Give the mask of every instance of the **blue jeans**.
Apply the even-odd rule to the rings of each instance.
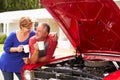
[[[14,78],[13,74],[14,72],[10,72],[2,71],[2,72],[4,79],[5,80],[14,80]],[[19,73],[15,73],[17,76],[19,80],[22,80],[21,74]]]

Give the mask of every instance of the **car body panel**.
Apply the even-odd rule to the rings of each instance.
[[[66,56],[57,58],[53,57],[50,61],[46,63],[42,63],[32,64],[27,64],[22,67],[21,72],[22,80],[25,80],[24,75],[24,71],[27,70],[31,71],[31,73],[33,69],[36,69],[42,67],[43,65],[50,64],[58,62],[63,62],[61,61],[69,60],[75,58],[75,55],[68,55],[70,56]]]
[[[112,73],[104,78],[103,80],[120,80],[120,70],[117,71]]]
[[[99,57],[100,59],[103,56],[107,58],[110,60],[108,57],[110,55],[113,59],[117,58],[114,56],[119,55],[120,51],[120,27],[119,29],[120,21],[120,13],[119,9],[113,0],[65,0],[48,0],[41,0],[42,5],[46,8],[60,25],[60,26],[70,41],[71,43],[78,52],[79,53],[84,55],[85,56],[89,56],[84,54],[88,54],[91,55],[89,53],[100,54]],[[93,59],[94,57],[94,55],[92,55],[93,57],[84,57],[87,59]],[[102,55],[104,54],[110,54],[108,55]],[[118,62],[118,59],[117,60]]]
[[[120,61],[119,56],[120,58],[120,25],[120,13],[119,9],[113,0],[40,0],[41,4],[49,11],[54,18],[59,24],[61,28],[68,38],[75,49],[76,50],[76,54],[74,55],[70,55],[65,57],[57,58],[54,57],[52,60],[47,63],[42,63],[27,65],[24,66],[21,71],[23,79],[24,80],[24,71],[25,69],[30,70],[32,70],[42,66],[46,64],[62,61],[73,58],[80,55],[85,59],[101,59],[115,61]],[[108,77],[104,79],[107,80],[111,77]],[[118,75],[114,77],[119,77]]]

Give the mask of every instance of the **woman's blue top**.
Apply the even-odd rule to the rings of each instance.
[[[3,71],[12,72],[16,72],[20,73],[20,71],[22,67],[24,64],[24,62],[22,58],[24,57],[28,57],[30,55],[28,53],[24,53],[24,51],[22,52],[13,52],[15,53],[12,52],[11,54],[10,49],[12,47],[18,47],[20,45],[25,45],[29,43],[30,36],[31,37],[36,34],[35,33],[34,31],[31,31],[29,36],[25,41],[21,42],[17,39],[16,32],[14,32],[10,33],[10,34],[5,41],[4,46],[4,51],[1,56],[0,59],[0,69]]]

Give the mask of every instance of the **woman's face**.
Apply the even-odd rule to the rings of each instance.
[[[29,17],[22,17],[20,20],[20,26],[21,30],[23,30],[25,32],[30,32],[31,28],[32,30],[32,25],[33,23]]]
[[[32,23],[33,25],[32,21],[28,26],[24,27],[22,27],[22,30],[25,32],[30,32],[32,28]]]

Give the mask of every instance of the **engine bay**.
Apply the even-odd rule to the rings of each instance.
[[[93,60],[91,61],[87,61],[83,60],[79,55],[79,57],[75,57],[74,59],[61,62],[55,63],[50,64],[42,67],[40,68],[35,69],[33,73],[34,73],[34,77],[35,79],[33,80],[101,80],[106,76],[110,74],[112,72],[117,70],[114,64],[112,63],[114,62],[106,61],[102,61],[102,64],[100,60],[95,60],[97,61]]]

